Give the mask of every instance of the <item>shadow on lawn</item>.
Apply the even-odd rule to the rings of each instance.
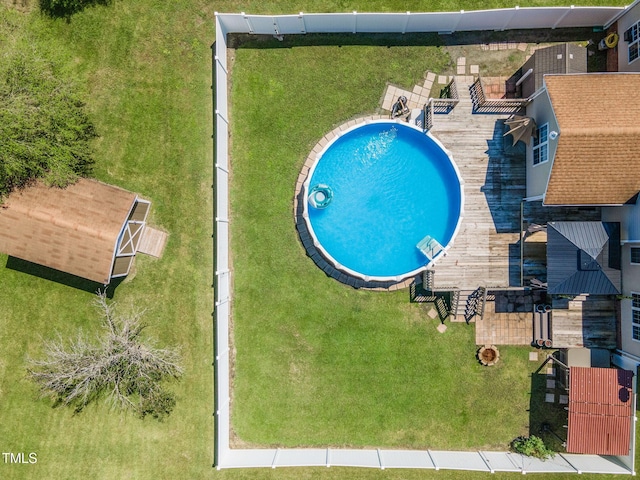
[[[6,263],[6,268],[31,275],[94,294],[99,290],[104,290],[105,286],[99,283],[95,282],[73,275],[20,259],[15,257],[9,256]],[[107,289],[107,298],[112,299],[116,289],[126,277],[120,277],[112,280]]]
[[[451,34],[425,33],[357,33],[320,34],[315,33],[283,35],[281,41],[270,35],[246,34],[229,34],[228,39],[228,48],[290,48],[300,46],[335,46],[362,45],[395,47],[406,46],[444,46],[467,45],[510,42],[526,43],[569,42],[578,39],[593,39],[597,43],[604,34],[595,32],[590,28],[565,28],[561,29],[535,29],[503,31],[456,32]]]
[[[323,34],[298,34],[284,35],[281,41],[270,35],[246,34],[228,34],[228,48],[243,48],[264,49],[287,48],[306,46],[385,46],[390,47],[423,46],[444,46],[442,39],[437,33],[425,33],[395,34],[384,33],[334,34],[329,33]]]
[[[568,392],[558,384],[552,389],[547,387],[547,380],[551,378],[541,372],[537,373],[533,372],[531,376],[531,390],[529,416],[529,435],[534,435],[540,437],[544,442],[546,446],[556,452],[566,452],[565,447],[562,443],[566,442],[567,435],[568,413],[565,409],[566,404],[559,403],[560,395],[568,395]],[[546,394],[554,394],[554,402],[549,402],[546,401]]]
[[[71,16],[84,10],[89,7],[96,5],[110,5],[113,0],[39,0],[39,6],[41,11],[46,15],[52,18],[64,18],[69,20]]]

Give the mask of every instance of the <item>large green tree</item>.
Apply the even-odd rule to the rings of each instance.
[[[89,175],[93,163],[90,142],[96,135],[95,129],[84,109],[84,104],[72,82],[59,73],[54,64],[33,54],[17,53],[2,61],[5,67],[0,67],[0,199],[12,190],[27,184],[35,179],[42,178],[48,185],[61,187],[73,182],[80,176]]]

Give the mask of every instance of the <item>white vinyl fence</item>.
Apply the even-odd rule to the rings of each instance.
[[[624,9],[617,7],[548,7],[544,8],[530,7],[473,11],[416,13],[412,12],[398,13],[343,13],[280,15],[217,14],[218,24],[224,26],[228,33],[242,33],[275,35],[317,33],[409,33],[432,32],[448,33],[464,31],[565,28],[602,26]]]
[[[227,49],[227,33],[271,34],[275,35],[317,33],[371,33],[450,32],[470,30],[492,30],[602,26],[621,12],[622,8],[592,7],[517,8],[467,12],[407,13],[300,14],[296,15],[265,16],[238,14],[216,14],[216,38],[213,67],[215,74],[215,103],[214,120],[215,136],[214,159],[215,231],[214,235],[215,271],[214,283],[215,291],[214,321],[215,427],[214,466],[219,469],[230,468],[304,466],[336,466],[365,467],[382,469],[399,468],[471,470],[491,472],[551,473],[555,472],[633,474],[635,443],[632,440],[631,455],[623,457],[605,457],[593,455],[561,454],[545,462],[509,452],[463,452],[366,449],[231,449],[229,444],[230,430],[230,357],[229,334],[230,306],[232,299],[229,254],[229,166],[228,148],[229,128]]]
[[[230,402],[230,384],[229,380],[230,364],[229,329],[231,293],[229,254],[229,166],[228,145],[229,129],[227,92],[228,80],[226,50],[226,29],[217,21],[216,28],[216,39],[214,55],[215,85],[214,126],[215,130],[214,173],[214,205],[215,209],[214,254],[214,299],[214,336],[215,414],[215,430],[214,463],[219,465],[218,455],[229,450]]]

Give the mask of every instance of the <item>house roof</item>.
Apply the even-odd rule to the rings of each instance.
[[[623,204],[629,202],[640,190],[640,143],[637,139],[640,134],[640,125],[637,120],[640,116],[640,74],[628,73],[565,75],[545,75],[545,83],[560,130],[557,140],[557,147],[544,200],[545,205],[570,205]]]
[[[632,372],[627,369],[572,367],[570,371],[570,386],[569,391],[567,452],[574,453],[604,455],[629,455],[633,410]]]
[[[0,252],[104,284],[109,283],[117,240],[137,197],[134,193],[93,180],[81,179],[64,189],[48,187],[39,182],[26,188],[12,192],[0,207]]]
[[[548,294],[601,294],[608,295],[620,293],[621,285],[620,258],[619,224],[598,222],[549,222],[547,232],[547,274]]]

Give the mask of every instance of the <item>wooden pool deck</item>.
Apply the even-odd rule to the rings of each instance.
[[[525,165],[524,156],[509,156],[504,153],[503,122],[510,114],[473,114],[469,88],[473,81],[473,77],[457,76],[456,81],[460,101],[450,113],[434,116],[431,132],[451,153],[463,180],[465,196],[463,218],[459,231],[446,256],[435,264],[434,288],[439,289],[475,290],[480,285],[492,288],[502,288],[519,285],[520,202],[525,196]]]

